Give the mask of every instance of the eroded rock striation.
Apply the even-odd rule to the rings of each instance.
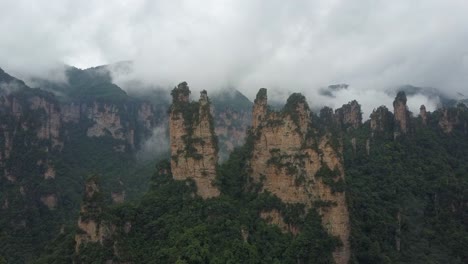
[[[323,226],[333,235],[339,237],[343,245],[333,253],[336,263],[347,263],[350,257],[349,232],[349,215],[346,203],[345,194],[342,186],[344,179],[344,171],[340,144],[336,145],[338,141],[334,140],[331,132],[318,133],[311,121],[310,111],[304,96],[300,94],[291,94],[283,110],[278,112],[268,110],[266,89],[261,89],[257,95],[253,109],[252,131],[254,139],[252,157],[250,161],[251,175],[254,181],[262,184],[262,190],[270,192],[280,198],[283,202],[291,204],[298,203],[304,204],[308,208],[316,207],[322,217]],[[278,218],[278,212],[261,212],[266,217],[273,218],[275,223],[283,223]],[[288,230],[295,230],[291,226]],[[333,111],[331,117],[333,123]],[[316,206],[319,204],[327,206]]]
[[[173,102],[170,108],[169,126],[170,134],[171,156],[171,168],[174,179],[178,180],[193,179],[196,183],[198,195],[204,198],[217,197],[220,193],[218,188],[213,185],[216,175],[216,170],[218,159],[218,155],[217,138],[214,131],[213,119],[210,109],[210,102],[206,91],[202,91],[198,102],[189,102],[190,91],[186,81],[178,85],[172,92]]]

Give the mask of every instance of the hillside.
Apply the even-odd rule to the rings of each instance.
[[[405,92],[399,92],[395,99],[393,113],[383,106],[375,110],[370,119],[363,123],[359,103],[353,101],[336,110],[324,107],[318,115],[309,112],[305,98],[299,94],[292,94],[281,111],[273,111],[268,106],[266,89],[260,89],[254,104],[252,127],[247,133],[246,143],[231,154],[228,160],[218,165],[215,173],[210,161],[217,152],[216,146],[206,141],[215,142],[216,136],[210,124],[213,117],[209,111],[202,110],[210,103],[206,93],[202,93],[199,102],[187,99],[189,92],[186,82],[173,89],[174,102],[171,108],[171,161],[162,161],[156,166],[150,190],[138,201],[108,207],[89,199],[97,194],[83,196],[82,208],[96,208],[82,210],[75,229],[58,237],[38,263],[90,263],[94,261],[116,263],[209,263],[465,263],[468,259],[465,249],[468,244],[466,193],[468,182],[468,108],[463,105],[426,112],[424,106],[416,117],[407,110]],[[98,186],[92,178],[91,186]],[[86,227],[99,226],[98,230]]]
[[[148,184],[156,162],[163,157],[169,157],[167,130],[167,100],[154,93],[150,96],[132,96],[112,82],[104,67],[82,70],[71,67],[67,69],[68,83],[53,83],[43,80],[34,80],[35,85],[42,84],[41,88],[31,88],[24,82],[0,70],[0,133],[2,137],[0,141],[0,196],[2,216],[0,224],[0,256],[6,256],[8,261],[15,263],[29,262],[37,256],[48,242],[75,221],[83,192],[82,187],[86,178],[92,175],[99,175],[102,179],[102,191],[106,194],[104,200],[105,204],[117,203],[138,198],[148,189]],[[248,117],[230,117],[238,113],[227,108],[231,116],[224,116],[217,127],[229,140],[232,130],[243,135],[242,127],[229,128],[223,124],[233,122],[248,122]],[[243,137],[237,136],[235,142],[228,144],[232,148],[243,141]]]
[[[335,110],[325,107],[315,114],[311,111],[305,97],[297,93],[292,94],[281,109],[269,106],[267,89],[260,89],[253,104],[239,92],[201,92],[199,99],[191,93],[187,83],[183,82],[172,90],[172,105],[159,90],[148,96],[129,94],[103,75],[103,68],[83,70],[69,68],[70,81],[65,84],[44,83],[44,88],[31,88],[24,82],[0,71],[1,100],[0,183],[0,255],[9,263],[151,263],[157,260],[162,263],[465,263],[468,259],[465,249],[468,245],[467,199],[468,181],[468,110],[465,105],[447,106],[430,113],[422,105],[419,114],[409,113],[405,91],[397,92],[392,111],[384,106],[375,109],[368,120],[363,117],[359,103],[352,101]],[[144,148],[156,138],[159,151],[146,153],[145,163],[138,158]]]

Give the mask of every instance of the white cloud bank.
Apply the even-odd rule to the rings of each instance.
[[[134,60],[133,77],[145,82],[170,87],[184,80],[195,90],[235,86],[252,99],[259,87],[267,87],[281,100],[291,92],[300,91],[306,95],[311,104],[338,106],[354,98],[363,104],[365,113],[382,104],[391,105],[392,99],[383,92],[389,88],[404,84],[443,88],[448,95],[459,93],[468,94],[468,1],[460,0],[397,0],[393,1],[375,0],[294,1],[272,0],[214,0],[198,1],[184,0],[162,1],[138,0],[103,1],[39,0],[0,1],[0,67],[16,75],[45,75],[57,79],[64,78],[54,69],[63,62],[82,68],[124,60]],[[353,88],[334,99],[323,98],[318,92],[320,88],[335,83],[348,83]],[[430,108],[435,102],[426,102]],[[418,103],[426,100],[417,97]]]

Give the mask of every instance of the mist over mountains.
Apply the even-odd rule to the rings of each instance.
[[[6,33],[0,42],[0,61],[5,70],[22,79],[32,76],[64,82],[63,63],[85,68],[127,60],[133,61],[132,78],[144,84],[171,87],[184,80],[190,83],[193,89],[207,89],[211,91],[225,87],[235,87],[253,101],[257,87],[268,87],[282,102],[293,92],[301,91],[313,103],[333,104],[320,96],[319,90],[331,84],[348,83],[354,92],[351,97],[359,100],[371,110],[379,106],[374,101],[392,101],[384,96],[385,91],[407,84],[419,87],[437,87],[447,97],[454,99],[458,93],[468,94],[467,82],[468,26],[465,22],[466,2],[453,0],[440,2],[436,0],[420,2],[396,1],[302,1],[293,5],[282,1],[206,1],[201,4],[186,0],[169,3],[165,1],[123,1],[110,5],[103,1],[52,1],[43,6],[36,1],[23,0],[18,2],[1,2],[0,9],[5,11],[0,18],[0,29]],[[339,96],[334,101],[341,100],[336,106],[347,102]]]
[[[118,0],[17,0],[0,2],[0,264],[78,264],[95,263],[118,264],[156,263],[355,264],[394,263],[409,264],[468,264],[468,52],[468,0],[436,0],[315,0],[311,1],[257,0]]]

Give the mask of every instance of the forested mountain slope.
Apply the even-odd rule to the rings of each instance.
[[[336,110],[325,108],[317,115],[309,113],[304,97],[299,94],[292,94],[282,111],[273,111],[267,105],[266,90],[261,89],[254,103],[252,127],[247,134],[246,143],[232,153],[227,161],[219,164],[214,179],[210,171],[211,165],[202,161],[206,152],[204,141],[216,135],[207,127],[202,134],[190,133],[184,137],[188,144],[173,149],[171,161],[163,161],[157,165],[149,192],[139,201],[108,207],[99,202],[99,192],[85,196],[82,208],[95,208],[83,210],[75,230],[61,235],[43,256],[39,263],[66,263],[72,260],[78,263],[106,262],[115,263],[392,263],[467,263],[466,249],[468,243],[467,202],[468,166],[468,109],[465,105],[428,112],[422,107],[417,117],[408,111],[404,92],[398,93],[393,105],[393,113],[383,106],[373,112],[370,119],[363,123],[359,104],[355,100]],[[176,105],[171,107],[172,111],[180,111],[181,115],[172,115],[170,122],[184,133],[204,127],[205,119],[208,125],[212,116],[200,107],[209,100],[203,93],[199,102],[190,102],[182,97],[190,93],[185,83],[173,90]],[[196,172],[184,174],[182,159],[192,164]],[[203,189],[216,191],[207,196]],[[95,179],[91,177],[90,184],[96,186]],[[98,226],[97,230],[88,226]]]
[[[83,70],[72,68],[67,69],[68,82],[60,84],[34,80],[42,88],[34,88],[0,70],[0,256],[10,263],[420,263],[467,263],[468,241],[468,108],[462,103],[428,112],[422,105],[419,113],[408,112],[406,94],[402,91],[397,94],[391,111],[385,106],[375,109],[368,120],[362,116],[360,104],[354,100],[335,110],[325,107],[315,114],[310,110],[306,98],[300,94],[293,93],[282,108],[275,110],[268,104],[267,89],[260,89],[253,104],[239,92],[201,93],[199,101],[185,82],[172,90],[172,104],[157,92],[147,96],[129,94],[113,82],[105,67]],[[169,144],[143,164],[137,157],[142,149],[155,135],[170,138]]]

